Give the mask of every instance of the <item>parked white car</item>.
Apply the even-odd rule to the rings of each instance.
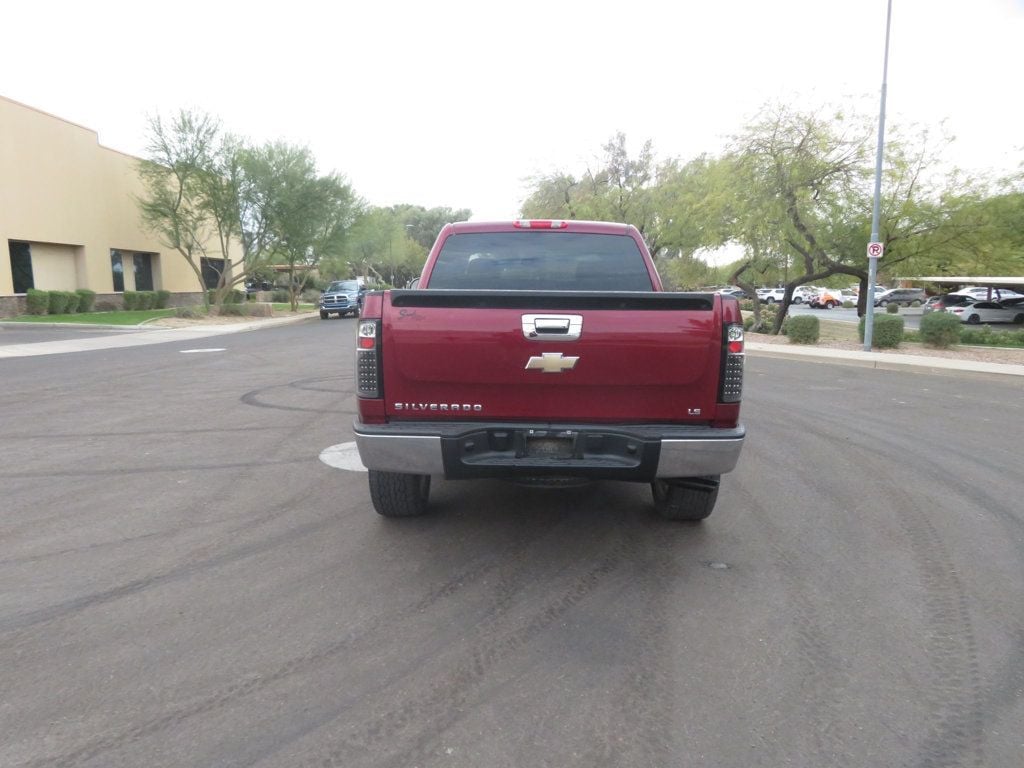
[[[989,288],[985,286],[973,286],[953,292],[953,295],[967,295],[982,301],[1004,301],[1008,299],[1024,298],[1024,294],[1018,292],[1008,288],[991,287],[991,298],[989,295]]]
[[[757,295],[761,301],[768,304],[781,303],[784,297],[785,289],[781,288],[763,288],[757,289]],[[817,290],[811,286],[799,286],[794,289],[791,302],[794,304],[801,304],[809,301],[817,294]]]
[[[1001,304],[996,302],[981,301],[965,306],[950,306],[945,311],[953,314],[960,318],[961,322],[974,325],[985,323],[1011,323],[1020,324],[1024,323],[1024,305],[1018,305],[1014,303]]]

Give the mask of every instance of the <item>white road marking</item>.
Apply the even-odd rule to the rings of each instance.
[[[319,455],[319,459],[327,465],[338,469],[355,472],[364,472],[368,470],[361,462],[355,442],[349,442],[331,446],[323,450]]]
[[[226,351],[226,348],[198,348],[196,349],[192,349],[180,350],[180,353],[184,354],[193,353],[221,352]]]

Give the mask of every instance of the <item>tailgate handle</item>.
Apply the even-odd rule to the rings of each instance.
[[[543,315],[531,314],[522,316],[522,328],[524,336],[528,339],[545,340],[559,339],[564,340],[575,340],[579,338],[582,331],[583,317],[579,315]]]

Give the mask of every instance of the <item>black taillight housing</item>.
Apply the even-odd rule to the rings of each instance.
[[[357,396],[361,398],[382,398],[382,388],[380,344],[380,319],[361,319],[359,323],[357,338],[357,363],[356,367],[357,385]]]
[[[742,395],[744,360],[744,327],[740,324],[727,324],[724,330],[724,351],[719,396],[719,402],[728,403],[740,402]]]

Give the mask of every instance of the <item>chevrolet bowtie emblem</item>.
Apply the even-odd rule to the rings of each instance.
[[[560,373],[565,370],[569,370],[573,369],[580,357],[563,357],[562,353],[543,353],[539,356],[534,356],[530,357],[525,367],[526,370],[540,370],[545,373]]]

